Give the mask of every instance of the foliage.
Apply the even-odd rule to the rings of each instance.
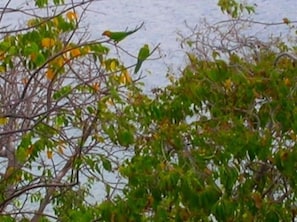
[[[102,199],[105,193],[110,198],[114,195],[115,189],[121,189],[120,181],[111,182],[106,179],[106,174],[118,174],[115,170],[121,162],[121,157],[117,153],[124,149],[134,142],[136,127],[130,124],[129,118],[135,118],[125,109],[139,92],[137,76],[132,79],[128,68],[116,57],[109,56],[110,47],[104,39],[88,40],[88,30],[81,26],[81,22],[91,1],[64,4],[64,1],[53,1],[35,0],[37,9],[28,3],[28,8],[14,11],[29,16],[26,26],[19,29],[1,29],[0,53],[0,72],[1,77],[0,98],[0,145],[1,164],[0,197],[1,221],[29,220],[36,221],[47,221],[51,219],[62,221],[76,220],[81,221],[89,221],[95,217],[94,204],[98,199],[87,202],[95,186],[106,186],[106,192],[102,191]],[[47,209],[52,209],[53,216],[46,216]],[[42,7],[52,7],[46,14]],[[10,7],[8,2],[3,12]]]
[[[228,22],[215,26],[197,27],[197,31],[188,38],[184,38],[184,47],[188,46],[188,64],[178,79],[169,73],[171,84],[163,89],[155,89],[153,98],[145,97],[133,104],[132,110],[138,117],[138,123],[141,127],[139,136],[135,139],[134,154],[120,169],[121,174],[127,178],[128,182],[124,190],[124,197],[116,200],[104,212],[106,221],[143,221],[296,221],[296,161],[297,156],[296,145],[297,120],[296,111],[296,64],[297,58],[285,42],[274,39],[269,42],[263,42],[255,37],[251,38],[241,34],[242,20]],[[215,41],[221,33],[225,37]],[[212,33],[207,35],[204,31]]]
[[[80,24],[92,0],[68,4],[63,1],[36,0],[35,4],[43,14],[43,9],[49,7],[54,9],[46,17],[36,14],[36,9],[18,11],[31,16],[23,29],[1,29],[0,52],[0,154],[1,158],[0,199],[0,221],[140,221],[288,221],[296,219],[296,168],[296,141],[297,135],[296,100],[296,60],[294,48],[295,42],[288,44],[277,39],[264,42],[255,37],[242,34],[244,29],[253,23],[236,18],[245,10],[252,13],[253,9],[233,1],[219,1],[220,8],[236,19],[213,25],[203,24],[188,37],[183,37],[181,43],[186,52],[188,60],[179,77],[169,73],[170,84],[166,88],[152,90],[152,95],[143,94],[139,76],[131,77],[129,68],[116,56],[108,55],[111,47],[121,50],[119,46],[111,41],[102,39],[88,40],[87,31]],[[294,28],[292,21],[284,20],[283,24],[290,28]],[[98,189],[102,195],[98,198]]]
[[[232,17],[233,18],[237,18],[241,16],[239,15],[245,11],[249,14],[254,13],[255,11],[255,5],[251,5],[241,2],[241,1],[239,2],[235,0],[219,0],[218,3],[219,8],[220,6],[221,11],[226,13]]]

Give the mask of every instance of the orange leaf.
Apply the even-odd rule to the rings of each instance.
[[[26,149],[26,155],[27,157],[31,155],[34,149],[34,146],[32,145],[30,146]]]
[[[48,159],[52,159],[53,155],[53,152],[49,150],[48,149],[47,154]]]
[[[0,60],[3,60],[5,57],[5,52],[1,51],[0,52]]]
[[[31,53],[30,55],[30,59],[33,61],[35,61],[37,56],[36,57],[36,53]]]
[[[286,86],[290,86],[291,85],[290,82],[291,84],[290,79],[286,78],[284,78],[284,79],[284,83]]]
[[[55,74],[54,74],[53,70],[49,69],[48,69],[46,73],[46,77],[48,80],[52,80],[53,79]]]
[[[70,20],[76,20],[77,18],[77,14],[75,12],[71,11],[70,11],[66,13],[66,17]]]
[[[261,208],[262,204],[262,198],[260,194],[258,193],[253,193],[252,196],[253,201],[254,199],[255,205],[258,209]]]
[[[76,57],[80,55],[81,55],[81,51],[77,48],[73,49],[70,51],[70,53],[72,57]]]
[[[54,46],[55,42],[55,40],[51,38],[43,38],[41,44],[44,48],[49,48]]]
[[[96,93],[97,92],[98,92],[100,88],[100,83],[99,82],[95,82],[92,86],[92,87]]]
[[[22,79],[22,83],[25,85],[28,83],[28,79],[29,78],[25,77]]]

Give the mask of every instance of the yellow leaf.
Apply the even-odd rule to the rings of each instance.
[[[53,152],[49,150],[47,150],[47,155],[48,159],[52,159],[53,155]]]
[[[114,105],[114,103],[112,99],[110,97],[106,102],[107,105]]]
[[[27,22],[27,26],[30,27],[32,27],[38,24],[38,20],[36,19],[29,19]]]
[[[56,27],[59,25],[59,21],[57,17],[56,16],[53,20],[54,27],[55,25]]]
[[[120,79],[120,83],[122,84],[126,84],[126,78],[124,74],[122,73],[121,72]]]
[[[227,90],[230,90],[232,86],[232,80],[231,79],[227,79],[226,81],[225,79],[224,86]]]
[[[110,64],[110,70],[115,71],[117,67],[117,63],[114,61],[113,60]]]
[[[127,69],[123,70],[120,76],[120,79],[119,80],[121,84],[130,84],[132,81],[132,79]]]
[[[89,53],[91,50],[89,46],[86,46],[82,48],[84,53]]]
[[[6,70],[4,66],[2,64],[0,67],[0,73],[7,71]]]
[[[0,117],[0,125],[4,125],[7,124],[8,120],[8,118],[6,117]]]
[[[76,57],[80,55],[81,55],[81,51],[77,48],[73,49],[70,51],[70,53],[72,57]]]
[[[97,134],[95,136],[94,134],[94,139],[98,142],[104,143],[103,142],[105,141],[104,137],[101,136]]]
[[[77,14],[75,12],[71,11],[70,11],[66,13],[66,16],[69,20],[73,21],[71,20],[76,20],[77,18]]]
[[[63,56],[59,56],[59,57],[53,60],[53,64],[59,67],[62,67],[64,64],[65,58],[64,60]]]
[[[51,38],[43,38],[41,44],[44,48],[50,48],[54,46],[55,44],[55,40]]]
[[[8,179],[15,171],[15,168],[13,166],[9,166],[11,167],[8,167],[3,177],[4,179]]]
[[[290,86],[291,84],[290,79],[288,78],[284,78],[284,83],[286,86]]]
[[[48,80],[52,80],[53,79],[55,74],[54,74],[53,70],[49,69],[48,69],[46,73],[46,77]]]
[[[124,74],[126,81],[127,85],[128,84],[132,83],[132,79],[130,74],[129,73],[127,69],[126,71],[125,69]]]

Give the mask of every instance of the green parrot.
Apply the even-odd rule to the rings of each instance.
[[[144,22],[142,22],[142,24],[134,29],[135,30],[128,31],[124,31],[114,32],[107,30],[102,33],[103,36],[107,36],[108,37],[116,43],[120,42],[122,40],[127,37],[127,36],[132,34],[138,31],[143,26]]]
[[[139,70],[144,60],[145,60],[149,57],[150,53],[149,47],[146,43],[139,51],[137,61],[137,63],[135,67],[134,74],[136,74]]]

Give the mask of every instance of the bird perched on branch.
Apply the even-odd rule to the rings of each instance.
[[[140,29],[141,29],[144,24],[144,22],[142,22],[142,24],[134,29],[135,30],[127,31],[117,31],[115,32],[107,30],[102,33],[103,36],[107,36],[108,37],[116,43],[117,43],[124,39],[128,36],[136,32]]]
[[[149,47],[146,43],[139,51],[137,61],[137,63],[135,67],[134,73],[137,73],[139,70],[144,60],[145,60],[149,57],[150,53]]]

